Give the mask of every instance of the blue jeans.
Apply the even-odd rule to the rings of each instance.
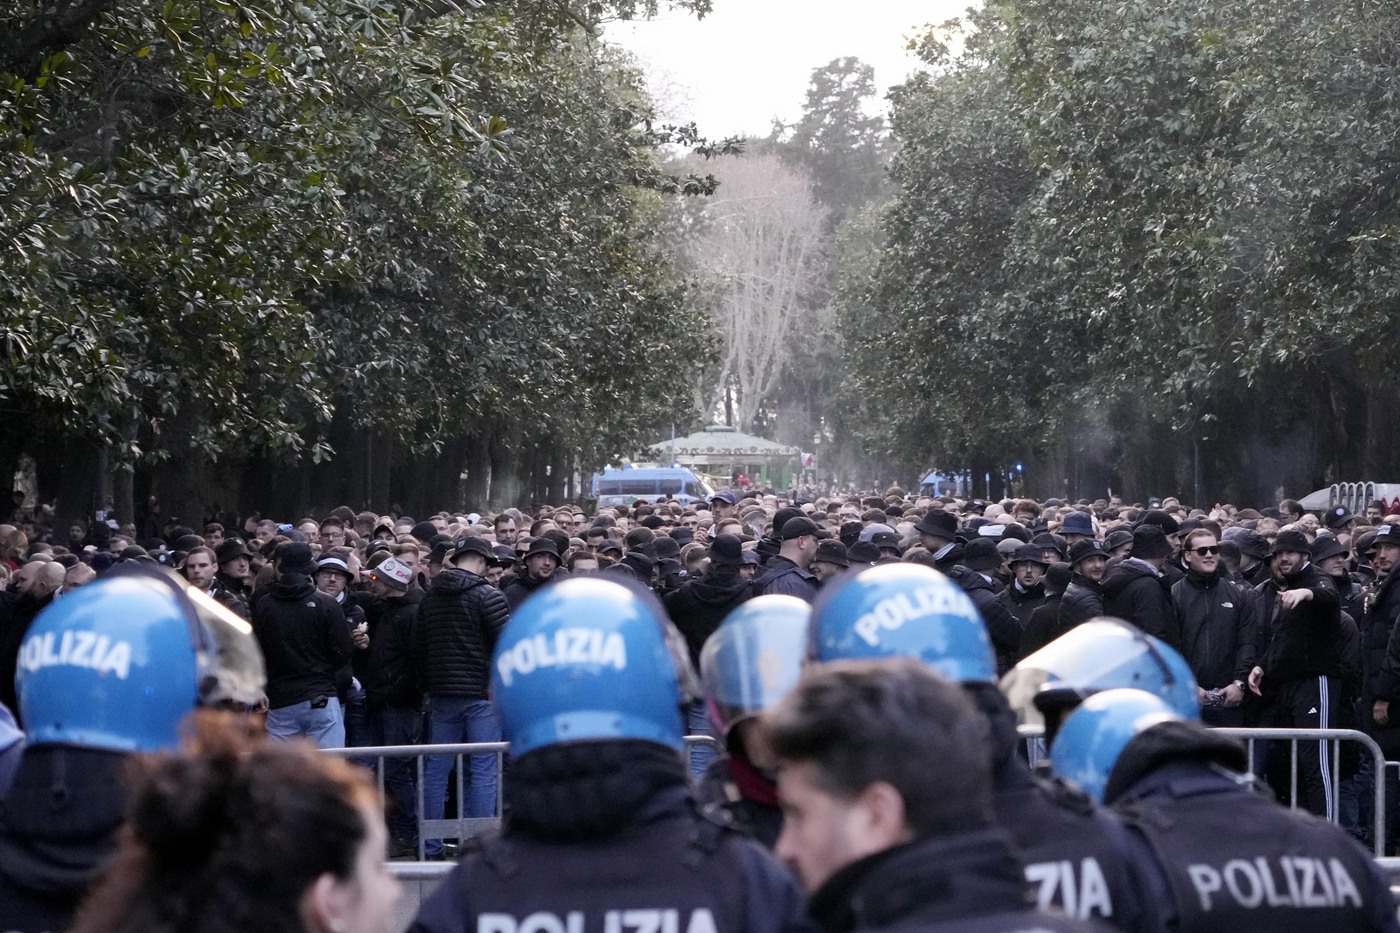
[[[383,759],[383,783],[387,814],[386,820],[391,840],[417,842],[416,762],[413,758],[391,757]],[[422,729],[422,713],[416,709],[387,706],[369,711],[372,740],[373,745],[413,745],[418,743]]]
[[[332,695],[323,708],[313,708],[310,700],[267,711],[266,730],[271,739],[283,741],[301,737],[312,740],[320,748],[345,748],[345,725],[339,700]]]
[[[700,700],[688,705],[686,709],[688,735],[714,735],[714,730],[706,709],[704,700]],[[698,780],[704,773],[717,756],[716,748],[707,744],[692,746],[689,751],[689,762],[692,778]]]
[[[501,725],[494,705],[490,701],[441,696],[428,698],[428,744],[496,742],[502,739]],[[462,775],[465,798],[457,803],[465,818],[488,818],[496,816],[496,755],[467,755],[469,775]],[[455,763],[455,756],[430,755],[425,764],[424,819],[439,820],[444,818],[448,777]],[[424,840],[425,855],[438,855],[441,851],[441,839]]]

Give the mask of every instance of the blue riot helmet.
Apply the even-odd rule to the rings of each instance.
[[[811,607],[799,598],[783,595],[763,595],[748,601],[731,612],[705,643],[700,656],[700,674],[707,710],[721,740],[726,740],[735,726],[775,705],[795,686],[800,676],[807,640]]]
[[[1158,696],[1183,718],[1196,719],[1201,715],[1195,676],[1184,658],[1171,647],[1120,619],[1099,617],[1078,626],[1021,661],[1001,679],[1001,687],[1023,727],[1043,727],[1050,739],[1067,713],[1086,698],[1101,691],[1116,688],[1138,688]]]
[[[568,579],[532,594],[512,615],[498,638],[490,678],[505,737],[517,756],[550,745],[594,740],[639,739],[683,750],[685,732],[684,704],[698,697],[698,687],[684,641],[653,594],[643,588],[599,577]]]
[[[131,752],[150,752],[178,746],[180,720],[199,705],[252,711],[263,703],[266,678],[263,659],[250,625],[177,575],[152,563],[129,561],[114,568],[98,580],[59,598],[34,619],[19,648],[16,683],[19,706],[31,746],[49,743]]]
[[[1065,718],[1050,748],[1050,764],[1052,772],[1077,784],[1098,803],[1102,804],[1115,766],[1121,753],[1134,738],[1152,726],[1185,718],[1166,701],[1157,695],[1140,689],[1118,688],[1103,691],[1087,698]]]
[[[978,610],[961,588],[938,570],[920,564],[890,563],[842,575],[830,590],[823,590],[813,608],[808,656],[817,661],[905,656],[921,659],[951,681],[996,683],[996,661],[986,627]]]

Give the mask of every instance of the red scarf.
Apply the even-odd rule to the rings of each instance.
[[[760,805],[776,807],[778,802],[775,783],[751,764],[740,751],[727,758],[730,775],[741,793],[744,797]]]

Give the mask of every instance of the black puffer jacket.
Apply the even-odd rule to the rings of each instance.
[[[1106,614],[1128,621],[1143,632],[1160,639],[1180,652],[1182,645],[1181,631],[1170,593],[1170,585],[1166,576],[1155,571],[1145,561],[1129,558],[1109,567],[1103,579],[1104,607]]]
[[[1360,713],[1363,726],[1382,746],[1389,761],[1400,757],[1400,716],[1392,715],[1386,727],[1374,722],[1373,708],[1376,701],[1381,699],[1400,707],[1400,669],[1387,665],[1387,651],[1400,618],[1400,572],[1391,571],[1366,598],[1367,609],[1362,624],[1362,657],[1364,681]]]
[[[442,571],[435,580],[421,603],[414,639],[414,660],[422,688],[429,696],[448,696],[472,699],[488,699],[490,664],[496,641],[510,614],[510,608],[501,592],[474,573],[454,568]]]
[[[285,572],[272,586],[259,591],[252,604],[252,625],[265,659],[267,671],[267,693],[271,710],[315,699],[320,696],[337,696],[337,674],[350,663],[354,644],[342,609],[335,599],[316,590],[309,576]]]
[[[982,616],[991,639],[997,660],[998,677],[1015,664],[1019,656],[1022,629],[1005,604],[998,600],[996,591],[992,584],[979,572],[963,566],[957,566],[949,569],[948,574],[970,598]]]
[[[1390,572],[1366,598],[1367,610],[1362,624],[1363,634],[1363,661],[1365,681],[1364,699],[1368,708],[1378,699],[1394,702],[1400,701],[1400,669],[1388,670],[1386,666],[1387,648],[1400,616],[1400,573]]]
[[[714,567],[702,577],[687,582],[674,591],[665,595],[664,604],[671,620],[686,639],[692,661],[698,667],[699,653],[705,642],[729,613],[748,598],[750,590],[749,582],[740,576],[736,567]]]
[[[1104,614],[1104,597],[1102,585],[1094,582],[1076,572],[1072,577],[1071,582],[1061,599],[1058,630],[1062,634],[1083,622]]]
[[[1256,597],[1252,591],[1218,573],[1208,578],[1189,571],[1186,576],[1172,586],[1171,593],[1181,625],[1182,653],[1194,672],[1198,685],[1208,690],[1226,686],[1236,680],[1246,681],[1256,661]]]
[[[1033,610],[1022,636],[1018,661],[1028,656],[1053,641],[1065,632],[1061,628],[1061,606],[1063,594],[1048,596],[1044,604]]]
[[[379,601],[370,628],[370,641],[365,668],[361,676],[369,707],[377,709],[386,706],[418,708],[422,695],[413,655],[415,630],[423,594],[414,588],[401,597]]]

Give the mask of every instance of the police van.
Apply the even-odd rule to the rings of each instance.
[[[707,503],[714,493],[710,486],[689,469],[677,467],[661,467],[653,468],[633,467],[615,468],[609,467],[592,477],[591,492],[599,508],[626,506],[640,500],[654,503],[674,499],[687,506]]]

